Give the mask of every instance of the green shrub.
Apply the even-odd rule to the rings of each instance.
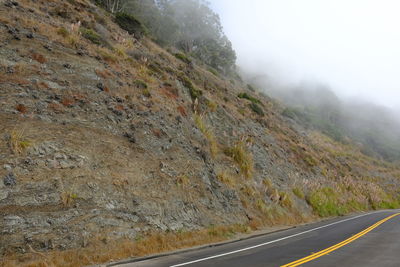
[[[142,91],[142,95],[148,98],[151,97],[151,94],[149,90],[147,89],[143,89]]]
[[[245,93],[239,93],[238,96],[239,98],[246,99],[252,102],[253,103],[257,104],[261,104],[260,100],[257,99],[244,92]]]
[[[102,38],[101,36],[97,34],[94,30],[81,27],[80,29],[80,33],[81,33],[83,37],[87,39],[93,43],[99,45],[103,45],[106,43]]]
[[[297,187],[292,190],[295,196],[296,196],[301,199],[304,199],[305,196],[301,188]]]
[[[140,38],[141,38],[147,34],[147,30],[143,24],[137,19],[133,16],[129,14],[125,13],[117,13],[115,18],[116,22],[121,28],[125,30],[130,34],[134,34],[135,37]]]
[[[261,116],[264,116],[264,112],[263,110],[259,105],[255,103],[252,103],[248,106],[250,107],[252,111]]]
[[[180,75],[179,78],[179,79],[185,87],[189,89],[189,92],[192,99],[194,100],[202,95],[202,91],[201,90],[196,88],[188,77],[184,75]]]
[[[219,75],[218,71],[215,69],[211,67],[209,67],[208,70],[210,72],[214,75],[218,77]],[[235,82],[232,83],[232,80],[230,80],[231,84],[235,84],[233,83]]]
[[[339,198],[337,194],[331,187],[326,187],[319,190],[310,193],[310,194],[306,199],[307,201],[312,207],[317,214],[322,217],[331,216],[343,215],[349,210],[345,207],[339,203]]]
[[[180,60],[188,64],[192,63],[191,62],[191,61],[185,54],[181,53],[175,53],[174,56]]]

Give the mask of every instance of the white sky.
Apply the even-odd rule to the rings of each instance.
[[[211,0],[211,5],[220,16],[225,32],[232,42],[238,57],[238,64],[245,68],[268,74],[273,77],[279,78],[289,83],[312,80],[323,82],[330,86],[340,95],[346,97],[358,97],[396,108],[400,111],[400,1],[396,0]]]

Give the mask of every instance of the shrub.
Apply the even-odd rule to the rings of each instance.
[[[208,107],[210,111],[214,112],[216,111],[218,106],[215,102],[208,100],[207,101],[207,107]]]
[[[174,56],[185,63],[190,64],[191,62],[191,61],[185,54],[181,53],[175,53]]]
[[[228,156],[230,156],[238,165],[241,171],[245,176],[247,178],[251,178],[251,177],[253,173],[253,159],[251,154],[247,150],[244,143],[243,142],[239,142],[232,147],[226,148],[224,149],[224,153]]]
[[[65,38],[69,36],[70,34],[68,30],[63,27],[62,27],[57,30],[57,34],[60,35]]]
[[[116,63],[118,60],[116,56],[108,52],[107,49],[103,48],[101,49],[99,49],[98,52],[101,58],[106,61],[110,63]]]
[[[140,38],[141,38],[147,34],[147,30],[143,24],[137,19],[133,16],[129,14],[125,13],[117,13],[115,18],[116,22],[121,28],[125,30],[130,34],[134,34],[135,37]]]
[[[261,116],[264,116],[264,112],[262,108],[257,104],[255,103],[251,103],[249,106],[252,111]]]
[[[144,81],[137,79],[139,80],[135,80],[134,83],[137,88],[142,89],[147,89],[148,87],[148,86]]]
[[[347,210],[344,206],[339,203],[338,195],[331,187],[326,187],[313,192],[312,192],[307,196],[306,200],[312,207],[317,214],[322,217],[331,216],[341,215],[346,214]]]
[[[180,75],[179,79],[185,87],[189,89],[189,92],[192,99],[194,100],[202,95],[202,91],[194,86],[193,84],[187,76],[181,75]]]
[[[88,39],[88,40],[97,45],[102,45],[106,44],[106,43],[99,34],[94,31],[94,30],[81,27],[80,30],[80,32],[84,38]]]
[[[292,200],[289,194],[285,192],[279,192],[279,199],[281,206],[288,208],[291,208],[293,205]]]
[[[239,93],[238,96],[239,98],[246,99],[252,102],[253,103],[257,104],[261,104],[260,100],[256,99],[258,98],[253,97],[248,94],[244,92],[243,93]]]
[[[267,213],[268,209],[266,204],[265,204],[264,200],[263,200],[259,198],[258,200],[257,198],[256,205],[257,207],[261,212],[266,213]]]
[[[124,47],[123,47],[120,45],[113,47],[113,49],[111,49],[115,52],[114,53],[121,57],[125,58],[127,55],[125,51]]]
[[[297,187],[296,188],[292,188],[294,189],[292,190],[295,196],[296,196],[301,199],[304,199],[305,196],[301,188]]]
[[[142,91],[142,95],[148,98],[152,96],[151,95],[150,91],[146,88],[147,89],[143,89]]]
[[[208,70],[210,72],[214,75],[218,77],[219,75],[218,71],[215,69],[211,67],[209,67]],[[231,81],[231,82],[233,85],[234,83],[232,83],[232,80]]]
[[[188,185],[190,181],[189,177],[185,174],[178,176],[177,179],[177,185],[180,186],[184,186]]]

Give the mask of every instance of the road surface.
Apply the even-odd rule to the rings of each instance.
[[[283,266],[287,267],[298,266],[339,266],[343,267],[352,266],[378,266],[382,267],[391,266],[400,266],[400,218],[398,209],[390,211],[381,211],[354,216],[344,217],[302,226],[279,232],[269,234],[215,247],[210,247],[198,250],[136,262],[113,265],[121,267],[177,266],[200,267],[211,266],[224,267],[247,266]]]

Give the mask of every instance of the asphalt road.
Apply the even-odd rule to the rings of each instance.
[[[148,260],[117,265],[121,267],[129,267],[138,266],[142,267],[155,266],[188,266],[192,267],[205,266],[231,267],[238,266],[337,266],[345,267],[350,266],[378,266],[382,267],[389,266],[400,266],[400,215],[397,217],[398,210],[391,211],[381,211],[349,217],[343,217],[322,222],[302,226],[279,232],[269,234],[215,247],[211,247],[202,249]]]

